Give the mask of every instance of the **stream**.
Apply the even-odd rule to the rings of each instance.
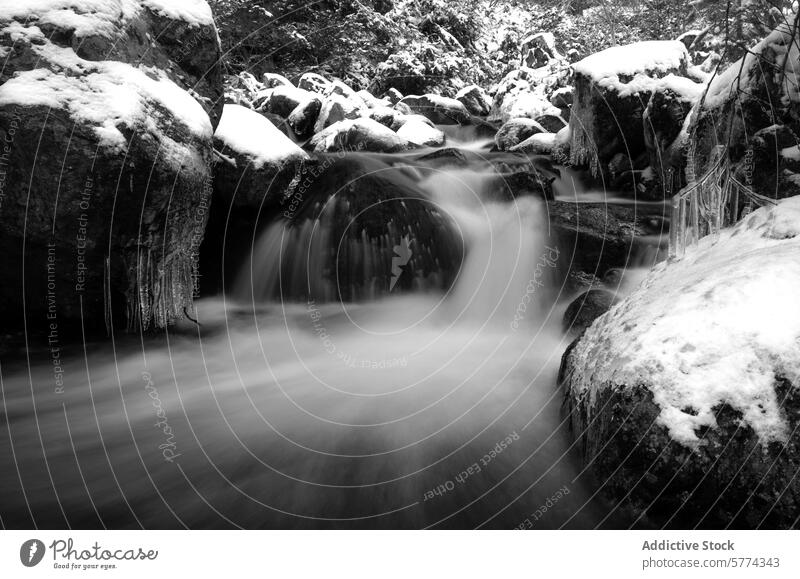
[[[628,526],[625,515],[599,499],[597,484],[580,465],[579,449],[573,445],[556,380],[561,356],[572,338],[561,331],[564,311],[576,294],[565,283],[571,254],[555,244],[546,201],[533,195],[498,201],[491,193],[491,155],[474,134],[450,134],[469,161],[466,167],[429,162],[410,157],[359,154],[402,187],[408,181],[436,218],[436,236],[445,228],[453,245],[451,252],[432,251],[412,216],[405,228],[388,226],[384,244],[354,234],[347,248],[347,262],[360,264],[343,279],[332,274],[331,259],[342,260],[340,212],[321,208],[316,219],[274,222],[256,235],[229,292],[197,302],[197,326],[188,321],[160,336],[113,335],[109,341],[77,343],[59,352],[31,350],[24,360],[2,365],[2,402],[9,418],[4,454],[15,460],[0,471],[0,486],[8,506],[5,527],[214,528],[584,528]],[[586,190],[566,171],[554,186],[557,200],[631,204],[627,197]],[[628,292],[657,257],[662,239],[649,239],[616,291]]]

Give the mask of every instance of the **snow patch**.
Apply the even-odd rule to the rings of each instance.
[[[141,3],[155,12],[161,15],[174,20],[180,20],[188,23],[192,26],[210,26],[214,25],[214,21],[212,11],[208,3],[204,0],[141,0]]]
[[[266,118],[261,114],[240,105],[226,104],[223,109],[223,113],[214,137],[220,140],[231,149],[243,155],[250,157],[255,168],[259,169],[268,164],[272,165],[282,163],[289,160],[306,158],[307,154]]]

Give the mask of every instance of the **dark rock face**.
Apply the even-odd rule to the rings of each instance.
[[[28,327],[58,328],[58,322],[83,318],[87,330],[125,326],[119,314],[125,313],[129,327],[162,327],[184,317],[192,308],[198,248],[202,239],[210,201],[212,120],[216,124],[223,103],[218,38],[209,12],[207,21],[190,23],[169,18],[139,4],[133,13],[125,15],[76,7],[65,17],[43,11],[17,21],[0,21],[2,46],[13,47],[0,76],[0,137],[5,143],[1,248],[3,270],[10,273],[0,295],[0,316],[11,326],[22,322],[23,310]],[[85,19],[102,19],[107,36],[93,35],[77,24]],[[10,24],[22,31],[11,38]],[[38,23],[47,29],[46,35],[36,29]]]
[[[568,307],[564,315],[563,322],[563,328],[565,333],[581,333],[587,328],[599,317],[610,309],[615,300],[614,294],[604,290],[594,289],[586,292],[577,297]]]
[[[673,187],[673,175],[680,173],[685,165],[685,156],[681,154],[673,155],[671,148],[681,132],[683,124],[691,110],[692,104],[680,95],[669,89],[653,93],[643,115],[645,144],[649,157],[649,166],[654,170],[657,183],[662,188],[649,191],[650,197],[665,198],[677,192]]]
[[[565,387],[566,404],[573,434],[579,441],[584,461],[591,464],[597,480],[603,482],[603,493],[631,514],[639,527],[698,528],[790,528],[795,525],[800,507],[800,487],[795,476],[800,465],[797,437],[793,437],[785,444],[773,443],[764,448],[749,427],[741,425],[741,414],[724,404],[715,409],[718,427],[704,432],[705,444],[692,451],[671,440],[666,428],[656,423],[660,410],[646,385],[609,385],[592,401],[570,395],[569,385],[573,362],[571,356],[573,344],[563,357],[560,381]],[[800,414],[800,395],[797,388],[784,379],[778,379],[775,388],[792,431],[796,431]]]
[[[578,270],[596,277],[602,277],[611,269],[629,266],[634,259],[642,243],[637,238],[644,236],[665,234],[668,226],[663,215],[664,208],[650,209],[595,203],[576,203],[561,201],[552,201],[547,204],[548,215],[552,234],[557,237],[562,256],[569,261],[571,270]]]
[[[549,114],[540,116],[535,119],[547,132],[558,133],[562,129],[567,126],[567,122],[561,117],[556,115]]]

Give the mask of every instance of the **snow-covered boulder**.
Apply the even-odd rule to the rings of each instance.
[[[533,69],[539,68],[548,64],[553,60],[562,60],[563,56],[558,52],[554,35],[549,32],[538,32],[524,39],[521,44],[520,50],[524,65]]]
[[[397,121],[397,119],[403,115],[394,109],[393,108],[384,106],[385,107],[379,107],[362,111],[360,115],[368,117],[394,130],[398,127],[394,126]]]
[[[362,117],[337,122],[318,133],[311,140],[308,146],[317,152],[354,151],[385,152],[396,152],[413,148],[409,142],[387,127],[369,118]]]
[[[370,108],[378,108],[387,107],[391,105],[390,101],[386,99],[379,99],[366,90],[360,90],[355,93],[357,97],[361,99],[366,106]]]
[[[491,99],[485,91],[480,87],[476,85],[471,85],[462,89],[457,93],[455,98],[462,103],[470,114],[477,116],[486,116],[490,113],[492,103]]]
[[[554,107],[547,99],[533,92],[519,92],[506,98],[496,111],[504,122],[509,119],[524,117],[534,119],[542,116],[549,115],[557,116],[560,115],[560,110]]]
[[[389,101],[392,106],[396,104],[402,100],[403,95],[400,91],[393,87],[388,89],[385,93],[384,97]]]
[[[214,189],[218,201],[223,203],[225,212],[230,204],[257,210],[274,205],[280,198],[294,175],[298,163],[309,156],[260,113],[238,105],[226,105],[219,125],[214,135],[214,145],[220,156],[215,169]]]
[[[322,95],[326,92],[331,83],[330,81],[321,75],[309,72],[302,75],[298,82],[298,88],[317,93]]]
[[[275,114],[283,118],[287,118],[297,107],[303,103],[307,103],[311,100],[318,97],[313,93],[295,87],[290,85],[280,85],[273,88],[267,100],[261,106],[256,108]]]
[[[0,5],[0,47],[4,62],[0,75],[0,138],[4,142],[0,247],[3,269],[9,273],[0,290],[0,317],[9,328],[21,319],[24,305],[30,329],[46,321],[48,311],[59,320],[83,319],[88,330],[102,329],[112,313],[114,326],[124,328],[127,311],[129,327],[162,327],[184,317],[192,308],[198,249],[203,236],[210,193],[213,128],[222,106],[222,75],[218,67],[221,51],[211,11],[205,1],[128,0],[120,2],[81,2],[73,0],[39,0],[35,2],[5,2]]]
[[[543,154],[541,155],[551,154],[555,146],[556,138],[556,133],[539,133],[531,136],[520,143],[510,148],[510,152],[516,152],[532,154]]]
[[[501,126],[495,136],[495,145],[498,150],[503,151],[508,150],[518,145],[532,136],[539,133],[547,133],[546,129],[533,119],[527,118],[513,118]]]
[[[295,87],[287,78],[282,75],[275,73],[263,73],[261,79],[262,84],[267,88],[276,88],[282,86]]]
[[[239,104],[241,104],[250,108],[255,108],[252,103],[256,95],[260,92],[266,89],[265,85],[256,79],[251,73],[245,71],[235,75],[226,75],[223,82],[224,88],[225,102]]]
[[[560,109],[570,108],[572,105],[574,93],[574,89],[571,85],[557,89],[552,95],[550,101],[553,106]]]
[[[406,115],[402,114],[397,114],[393,123],[390,128],[395,131],[399,130],[405,123],[412,121],[419,122],[427,125],[431,127],[435,127],[434,123],[430,119],[425,116],[418,114],[410,114]]]
[[[591,326],[596,319],[607,312],[612,306],[616,299],[615,294],[607,290],[601,289],[591,289],[581,294],[570,303],[565,312],[562,322],[562,328],[565,333],[575,336],[579,335],[586,329]]]
[[[800,58],[799,40],[792,22],[779,27],[749,51],[744,59],[732,64],[713,79],[704,98],[699,100],[692,111],[686,137],[687,142],[691,144],[690,166],[686,171],[699,179],[717,162],[717,145],[728,143],[747,143],[748,145],[728,148],[727,153],[732,169],[739,181],[763,195],[776,198],[800,193],[800,174],[792,151],[786,149],[797,145],[800,134],[800,92],[797,87],[800,79],[797,63]]]
[[[593,175],[598,176],[611,158],[619,152],[624,152],[637,161],[641,158],[646,166],[647,156],[643,126],[643,114],[653,93],[669,90],[682,95],[697,95],[697,91],[687,87],[687,74],[690,63],[686,47],[680,41],[648,41],[613,47],[592,55],[573,65],[575,94],[570,116],[571,136],[571,164],[590,167]]]
[[[603,483],[604,492],[650,524],[679,526],[790,527],[800,514],[800,485],[795,478],[800,464],[797,429],[800,424],[800,305],[796,297],[800,280],[800,198],[790,198],[776,206],[759,209],[718,237],[704,237],[680,262],[663,262],[654,268],[639,288],[596,321],[563,357],[561,377],[575,434],[581,439],[584,459]]]
[[[444,145],[446,140],[445,134],[439,129],[417,119],[409,116],[406,121],[402,123],[397,132],[398,136],[415,145],[422,147],[439,147]]]
[[[364,109],[363,102],[352,98],[345,97],[337,93],[332,93],[325,97],[322,103],[321,108],[314,127],[314,132],[318,133],[330,126],[338,122],[345,120],[358,118]]]
[[[432,94],[420,95],[422,96],[414,95],[406,96],[399,102],[408,106],[412,112],[425,116],[431,120],[434,124],[468,124],[470,121],[470,115],[463,103],[455,99]]]
[[[322,105],[322,100],[317,96],[313,96],[305,101],[298,104],[296,108],[292,111],[287,119],[287,123],[298,138],[303,139],[310,137],[313,133],[315,125],[320,113]]]
[[[550,102],[551,97],[554,92],[567,84],[570,76],[570,70],[567,64],[559,60],[554,60],[546,66],[536,69],[532,69],[524,66],[507,74],[490,92],[493,96],[493,102],[489,120],[505,122],[511,118],[522,116],[533,118],[545,114],[560,114],[559,109],[553,106]]]

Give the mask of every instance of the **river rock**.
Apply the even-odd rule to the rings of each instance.
[[[298,82],[298,88],[323,95],[324,95],[330,85],[330,81],[321,75],[309,72],[302,75]]]
[[[390,103],[392,106],[395,105],[402,100],[403,96],[401,92],[395,88],[392,87],[387,90],[384,96]]]
[[[800,328],[800,310],[795,306],[800,267],[795,257],[800,250],[800,197],[755,212],[717,239],[705,238],[681,260],[658,263],[638,289],[594,322],[564,355],[560,375],[573,432],[584,461],[602,485],[602,493],[641,526],[661,528],[792,528],[800,515],[800,485],[796,476],[800,463],[797,430],[800,425],[800,349],[796,346]]]
[[[324,98],[321,108],[314,127],[314,132],[318,133],[330,126],[338,122],[349,119],[355,119],[359,117],[362,111],[361,103],[345,97],[339,94],[331,94]]]
[[[355,119],[339,121],[313,136],[308,146],[317,152],[352,151],[362,151],[390,153],[406,150],[412,147],[409,141],[378,122],[368,118],[359,118]]]
[[[403,122],[397,132],[398,136],[420,147],[439,147],[444,145],[446,138],[444,133],[440,130],[428,124],[412,118]]]
[[[392,108],[384,106],[374,108],[366,111],[362,111],[362,116],[366,116],[380,123],[385,126],[396,130],[402,123],[398,123],[398,118],[402,116],[399,112]]]
[[[556,90],[551,97],[550,101],[553,106],[560,109],[563,109],[571,107],[573,102],[574,90],[572,86],[567,86]]]
[[[321,99],[316,96],[312,96],[304,102],[301,102],[290,114],[287,121],[293,132],[298,138],[303,139],[310,137],[313,133],[315,125],[320,113],[322,105]]]
[[[502,151],[509,150],[518,145],[533,135],[540,133],[547,133],[546,129],[533,119],[525,118],[514,118],[502,125],[495,135],[495,145],[498,150]]]
[[[288,85],[281,85],[274,88],[268,99],[260,108],[284,118],[288,118],[291,113],[300,105],[308,102],[315,98],[314,94],[304,90]]]
[[[0,291],[0,314],[7,328],[20,323],[25,315],[27,329],[47,328],[63,339],[67,320],[82,320],[87,333],[107,326],[137,328],[164,327],[192,312],[198,248],[202,239],[210,200],[213,127],[223,106],[219,42],[210,7],[199,0],[192,11],[176,13],[166,1],[126,2],[124,11],[112,3],[18,3],[0,9],[0,43],[5,62],[0,75],[0,139],[4,140],[0,222],[0,266],[9,274]]]
[[[470,114],[477,116],[485,117],[490,113],[492,101],[486,92],[480,87],[476,85],[471,85],[462,89],[457,93],[455,98],[462,103]]]
[[[287,78],[282,75],[275,73],[268,73],[270,72],[262,74],[261,81],[263,85],[267,88],[276,88],[280,86],[295,87]]]
[[[309,156],[261,114],[238,105],[226,105],[219,125],[214,135],[214,145],[219,154],[216,166],[214,187],[215,197],[226,209],[231,204],[256,210],[276,205],[292,178],[300,162]]]
[[[571,302],[564,314],[563,321],[563,331],[568,334],[580,334],[587,328],[591,326],[596,319],[608,311],[615,302],[615,298],[614,294],[606,290],[596,289],[592,289],[583,293]]]
[[[547,206],[550,228],[563,254],[572,256],[570,267],[601,279],[610,269],[629,266],[644,242],[642,238],[667,234],[668,227],[663,208],[646,206],[636,207],[623,205],[561,201],[550,201]]]
[[[552,153],[556,143],[556,134],[552,133],[538,133],[528,138],[522,142],[510,148],[510,152],[515,152],[542,155],[548,155]]]
[[[455,99],[431,94],[419,96],[406,96],[399,102],[408,106],[412,112],[420,114],[426,117],[436,124],[468,124],[470,121],[470,115],[463,103]]]

